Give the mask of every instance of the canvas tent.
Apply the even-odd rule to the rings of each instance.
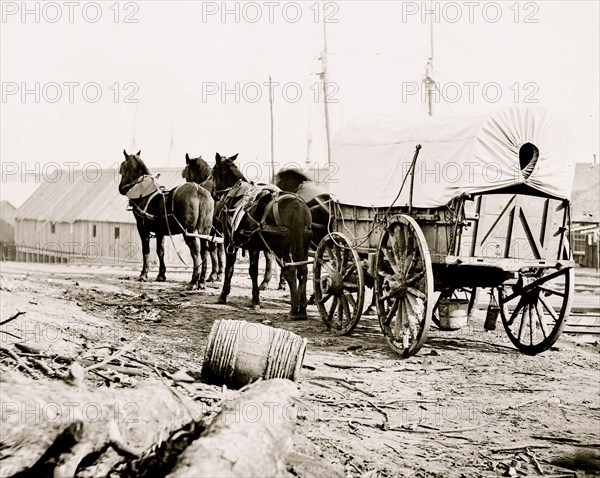
[[[429,118],[409,121],[391,117],[369,115],[352,120],[340,128],[333,141],[332,161],[336,169],[329,190],[341,203],[370,207],[403,206],[409,203],[410,178],[406,179],[402,192],[398,194],[412,162],[417,143],[422,145],[415,167],[413,205],[417,207],[441,207],[460,194],[489,192],[523,184],[542,194],[561,199],[570,197],[574,171],[574,151],[567,127],[552,112],[540,107],[513,107],[480,114]]]

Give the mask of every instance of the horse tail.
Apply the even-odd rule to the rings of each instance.
[[[301,198],[295,199],[297,207],[292,215],[288,226],[290,246],[290,252],[294,261],[307,260],[312,234],[311,228],[312,220],[310,211],[305,202]]]
[[[199,185],[196,185],[199,202],[199,211],[198,220],[196,225],[196,229],[199,234],[209,234],[212,228],[214,211],[214,201],[208,191]]]

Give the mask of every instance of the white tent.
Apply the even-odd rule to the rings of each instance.
[[[545,195],[558,198],[570,198],[574,172],[574,151],[568,128],[552,113],[541,107],[514,107],[484,114],[443,117],[430,117],[418,121],[371,115],[358,118],[347,123],[337,132],[333,142],[332,157],[336,174],[331,177],[330,191],[342,203],[363,206],[384,207],[409,205],[410,177],[407,177],[401,194],[397,197],[411,164],[417,143],[422,145],[415,166],[413,205],[417,207],[438,207],[447,204],[451,199],[464,193],[479,193],[525,184]]]

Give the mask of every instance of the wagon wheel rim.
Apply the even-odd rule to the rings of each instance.
[[[428,247],[424,236],[417,222],[411,217],[403,215],[395,218],[388,224],[381,237],[377,251],[375,267],[376,275],[375,283],[378,315],[381,328],[391,349],[404,358],[414,355],[420,350],[426,340],[431,321],[433,305],[433,272]]]
[[[357,325],[360,319],[364,302],[364,274],[360,258],[356,250],[352,247],[348,237],[334,231],[321,240],[315,254],[315,262],[313,270],[313,279],[315,303],[322,319],[329,331],[336,335],[342,335],[349,334]]]
[[[498,301],[501,317],[506,333],[513,344],[523,353],[533,355],[543,352],[549,348],[556,342],[565,326],[569,315],[574,291],[574,270],[571,266],[562,269],[534,268],[528,271],[520,272],[516,284],[506,284],[498,287]]]
[[[432,314],[432,323],[440,330],[456,330],[443,327],[439,316],[439,305],[441,300],[451,298],[464,300],[468,300],[467,315],[468,319],[470,319],[476,305],[478,292],[477,287],[462,287],[464,288],[450,289],[445,289],[440,292],[435,302]]]

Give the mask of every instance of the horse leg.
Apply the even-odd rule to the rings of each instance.
[[[162,282],[166,281],[166,268],[164,260],[164,236],[157,234],[156,237],[156,248],[157,254],[159,261],[159,272],[155,281]]]
[[[265,272],[263,280],[259,286],[259,290],[265,290],[270,282],[272,278],[273,264],[272,255],[268,251],[264,251],[265,263]]]
[[[297,285],[295,266],[285,266],[282,270],[282,274],[283,274],[289,286],[290,292],[290,302],[291,308],[288,317],[292,320],[297,320],[300,318],[299,313],[298,289]],[[289,262],[290,258],[287,259]]]
[[[298,282],[298,315],[296,320],[305,320],[308,318],[307,313],[307,295],[306,290],[308,275],[308,266],[305,264],[296,266],[296,271]]]
[[[217,247],[216,248],[217,252],[218,266],[217,278],[215,279],[219,282],[221,281],[223,272],[224,270],[223,260],[224,256],[224,247],[222,243],[217,243]]]
[[[234,266],[236,261],[237,253],[237,249],[234,249],[233,252],[226,251],[225,254],[226,261],[225,268],[225,275],[222,290],[220,295],[216,303],[225,304],[228,296],[230,292],[231,284],[232,277],[234,273]]]
[[[285,290],[286,288],[286,281],[283,272],[283,271],[280,267],[279,282],[277,289],[280,290]]]
[[[200,258],[202,263],[201,266],[200,275],[198,283],[198,289],[205,289],[206,287],[205,283],[206,279],[208,259],[208,241],[201,238],[200,243]]]
[[[149,233],[145,231],[145,230],[139,222],[137,226],[140,237],[142,245],[143,263],[142,270],[137,280],[142,282],[147,281],[148,275],[149,264],[150,244],[150,240]]]
[[[191,256],[193,261],[193,272],[191,281],[189,283],[187,289],[191,290],[197,287],[199,281],[200,259],[200,253],[199,249],[198,240],[196,237],[185,236],[185,241],[190,251]]]
[[[375,287],[373,287],[372,292],[372,298],[371,302],[367,308],[363,313],[363,315],[375,315],[377,314],[376,307],[376,300]]]
[[[217,249],[215,242],[208,242],[208,251],[210,255],[211,261],[211,272],[206,282],[214,282],[217,278]]]
[[[259,288],[258,284],[259,266],[259,262],[260,250],[249,250],[249,273],[251,278],[252,284],[252,300],[250,306],[256,310],[260,309]]]

